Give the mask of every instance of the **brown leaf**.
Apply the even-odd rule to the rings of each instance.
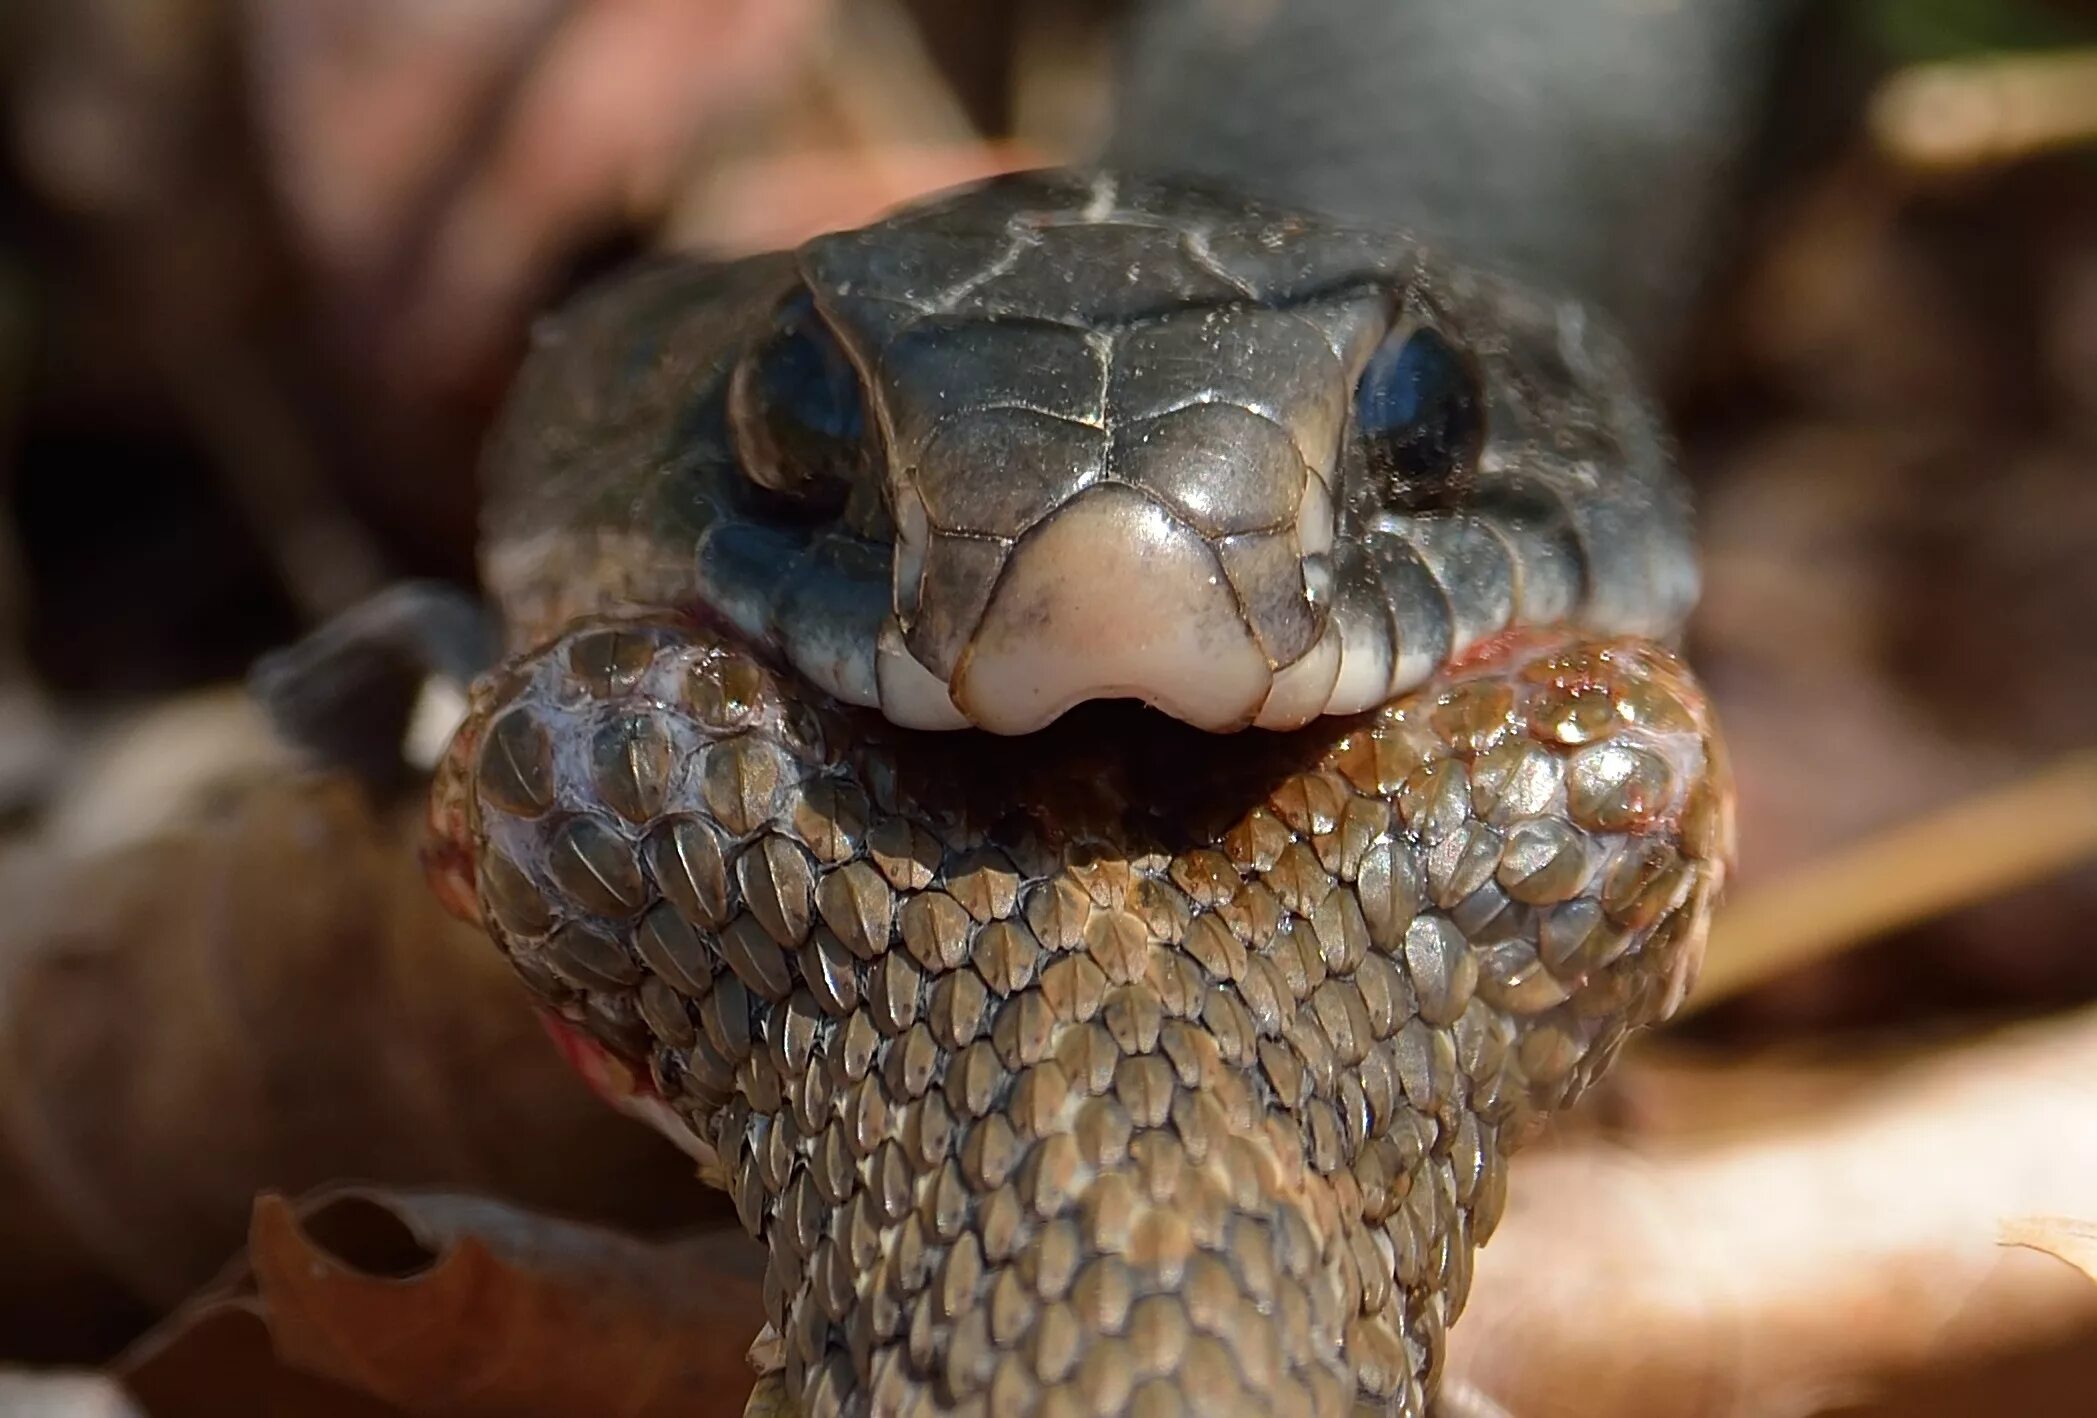
[[[558,1059],[501,959],[480,935],[444,917],[427,890],[409,844],[412,825],[376,816],[351,784],[311,778],[248,788],[214,814],[140,844],[77,861],[38,851],[6,861],[0,940],[0,1204],[0,1326],[17,1352],[79,1354],[95,1314],[120,1324],[138,1300],[160,1310],[189,1294],[238,1244],[256,1190],[311,1187],[340,1176],[490,1191],[643,1229],[703,1216],[711,1198],[675,1150],[605,1109]]]
[[[297,1412],[358,1418],[382,1412],[561,1418],[611,1413],[636,1417],[739,1412],[754,1376],[743,1355],[762,1316],[758,1249],[737,1233],[717,1232],[654,1245],[593,1228],[537,1216],[472,1196],[342,1188],[294,1203],[272,1194],[256,1202],[245,1266],[171,1319],[127,1356],[121,1372],[152,1418],[249,1410],[299,1394]]]
[[[275,1353],[266,1317],[256,1297],[226,1295],[187,1306],[138,1343],[119,1363],[124,1385],[145,1418],[259,1418],[263,1415],[282,1415],[286,1418],[399,1418],[399,1410],[390,1404],[280,1363]]]

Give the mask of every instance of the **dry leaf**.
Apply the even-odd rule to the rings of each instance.
[[[983,144],[914,147],[811,149],[719,164],[684,194],[669,216],[663,240],[668,247],[699,251],[765,251],[793,246],[822,231],[859,226],[925,193],[1044,163],[1044,156],[1014,144]]]
[[[345,1188],[292,1203],[274,1194],[257,1200],[244,1265],[145,1339],[121,1365],[127,1383],[152,1418],[280,1410],[328,1418],[407,1413],[563,1418],[739,1413],[754,1376],[743,1356],[762,1309],[758,1275],[763,1253],[739,1233],[716,1232],[681,1241],[652,1244],[467,1196]]]
[[[2018,1218],[2004,1223],[2000,1238],[2002,1244],[2027,1248],[2051,1255],[2076,1268],[2093,1281],[2097,1281],[2097,1223],[2072,1218],[2038,1216]]]
[[[12,1418],[141,1418],[137,1409],[114,1380],[102,1375],[58,1372],[38,1373],[0,1369],[0,1413]]]
[[[1800,1073],[1769,1065],[1667,1070],[1660,1088],[1648,1091],[1634,1066],[1624,1087],[1658,1093],[1664,1102],[1634,1146],[1586,1142],[1541,1150],[1513,1168],[1506,1220],[1479,1258],[1472,1307],[1452,1331],[1450,1369],[1524,1418],[1810,1414],[1843,1400],[2021,1355],[2038,1346],[2097,1338],[2097,1292],[2056,1265],[1998,1245],[1999,1218],[2032,1214],[2097,1215],[2097,1097],[2085,1083],[2097,1066],[2097,1011],[1962,1046],[1941,1048],[1842,1082],[1825,1066]],[[1742,1094],[1797,1100],[1790,1112],[1763,1111],[1747,1129],[1716,1123]],[[2012,1406],[1997,1411],[2071,1412],[2080,1408]]]
[[[684,163],[731,122],[758,117],[816,37],[829,0],[540,0],[496,6],[472,0],[241,0],[242,19],[255,54],[258,118],[291,219],[331,277],[346,322],[368,329],[388,324],[375,351],[398,396],[426,399],[429,384],[465,389],[486,375],[561,263],[589,243],[661,209]]]
[[[431,898],[409,846],[410,824],[377,818],[351,784],[311,778],[259,786],[185,829],[105,855],[77,860],[20,852],[0,869],[0,1116],[0,1329],[14,1352],[83,1357],[139,1321],[138,1302],[157,1312],[187,1296],[237,1246],[257,1189],[311,1187],[340,1176],[494,1191],[536,1205],[652,1228],[704,1216],[715,1203],[672,1148],[604,1108],[557,1058],[504,963],[480,935],[449,920]]]
[[[1545,1148],[1516,1170],[1505,1223],[1481,1257],[1471,1309],[1453,1334],[1449,1381],[1477,1410],[1543,1418],[1808,1414],[1898,1386],[1927,1388],[1948,1371],[1988,1373],[2015,1412],[2060,1412],[2090,1367],[2034,1366],[2053,1387],[2011,1399],[2018,1358],[2038,1347],[2097,1336],[2097,1295],[2049,1262],[2003,1254],[1994,1217],[2086,1211],[2097,1202],[2097,1104],[2080,1084],[2097,1062],[2097,1011],[2080,1018],[1858,1067],[1635,1065],[1625,1089],[1645,1124],[1636,1148],[1586,1141]],[[256,1209],[247,1270],[139,1349],[124,1371],[154,1418],[266,1409],[216,1402],[305,1386],[299,1404],[272,1409],[331,1418],[402,1412],[572,1414],[736,1411],[751,1378],[743,1357],[760,1315],[757,1250],[732,1233],[658,1246],[530,1217],[468,1198],[401,1196],[352,1189],[298,1207],[268,1198]],[[2086,1245],[2097,1229],[2070,1223],[2044,1229]]]

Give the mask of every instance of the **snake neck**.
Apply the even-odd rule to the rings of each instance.
[[[1425,1412],[1479,1245],[1501,1216],[1509,1151],[1603,1068],[1629,1032],[1669,1012],[1692,976],[1731,842],[1724,769],[1702,697],[1677,660],[1647,643],[1541,644],[1448,677],[1377,713],[1285,735],[1066,733],[976,759],[968,736],[912,736],[818,701],[689,621],[660,617],[588,624],[514,660],[483,682],[438,786],[435,868],[447,898],[482,921],[542,1002],[624,1060],[713,1153],[747,1228],[769,1251],[765,1296],[786,1400],[806,1413],[1270,1413]]]

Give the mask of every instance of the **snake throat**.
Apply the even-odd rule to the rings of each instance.
[[[1510,1152],[1598,1075],[1631,1032],[1667,1016],[1692,980],[1731,849],[1730,788],[1710,712],[1684,665],[1653,642],[1538,635],[1367,714],[1220,739],[1133,708],[1110,720],[1078,714],[1027,740],[911,732],[817,694],[687,616],[661,614],[581,620],[481,680],[432,798],[431,872],[445,900],[484,926],[543,1005],[637,1072],[710,1154],[745,1226],[767,1249],[765,1314],[778,1341],[772,1395],[809,1414],[1426,1414],[1478,1246],[1501,1218]]]

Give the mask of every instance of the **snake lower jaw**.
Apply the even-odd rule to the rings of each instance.
[[[448,902],[483,923],[543,1004],[600,1046],[710,1147],[746,1226],[770,1251],[764,1297],[782,1368],[767,1398],[810,1413],[1425,1413],[1479,1245],[1501,1215],[1509,1151],[1605,1068],[1630,1032],[1667,1015],[1689,984],[1731,849],[1730,790],[1710,714],[1683,665],[1648,642],[1547,643],[1444,677],[1380,711],[1295,732],[1218,739],[1165,725],[1103,735],[1081,718],[1029,741],[910,734],[820,701],[681,618],[645,617],[584,623],[482,680],[433,797],[432,870]]]

